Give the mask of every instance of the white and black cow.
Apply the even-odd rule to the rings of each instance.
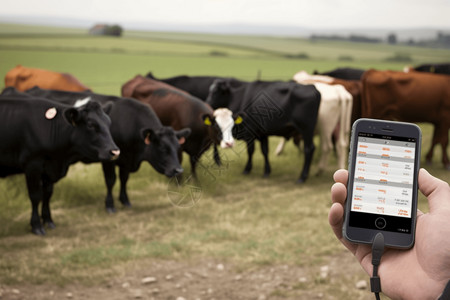
[[[215,80],[211,87],[207,102],[215,109],[225,107],[242,117],[243,121],[234,129],[233,134],[236,138],[245,140],[247,144],[248,160],[243,173],[249,173],[252,168],[252,157],[254,150],[254,140],[258,139],[261,143],[261,149],[265,160],[264,175],[268,176],[271,172],[268,157],[268,136],[275,135],[289,138],[300,133],[303,137],[305,145],[304,149],[305,159],[304,165],[298,183],[304,182],[307,178],[314,151],[313,136],[317,120],[318,111],[320,103],[320,94],[314,86],[305,86],[292,82],[266,82],[262,81],[248,82],[243,82],[239,85],[236,81],[231,83],[227,80]]]
[[[180,175],[183,171],[177,156],[178,149],[186,140],[191,132],[190,128],[186,128],[176,131],[171,127],[163,126],[151,107],[134,99],[103,95],[86,92],[72,92],[45,90],[36,87],[27,91],[28,94],[44,97],[56,101],[74,105],[79,105],[87,101],[96,101],[105,105],[112,105],[109,115],[112,121],[111,130],[112,137],[121,150],[120,158],[113,162],[103,162],[103,168],[107,191],[105,203],[107,212],[115,212],[112,190],[116,180],[115,166],[119,166],[119,175],[121,186],[119,199],[124,206],[131,206],[127,192],[127,183],[130,173],[137,172],[143,160],[149,162],[156,171],[169,177]]]
[[[0,177],[5,177],[10,175],[24,173],[32,206],[31,222],[32,232],[38,235],[45,235],[44,224],[51,228],[55,226],[51,216],[49,203],[53,190],[53,184],[66,175],[70,165],[78,161],[88,163],[98,161],[110,161],[118,158],[120,152],[119,148],[113,141],[109,128],[111,124],[110,119],[98,103],[91,103],[79,108],[74,107],[39,98],[13,97],[2,95],[0,99]],[[39,204],[42,200],[42,223],[38,212]],[[105,109],[111,109],[108,105]]]

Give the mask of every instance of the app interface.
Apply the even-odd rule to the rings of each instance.
[[[416,147],[416,139],[412,138],[406,138],[366,133],[359,133],[357,142],[356,161],[354,174],[355,178],[353,187],[351,211],[404,218],[411,218],[413,189],[415,149]],[[399,226],[403,228],[393,228],[394,231],[408,232],[407,227]]]

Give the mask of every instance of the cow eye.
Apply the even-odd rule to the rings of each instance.
[[[95,123],[91,121],[88,121],[87,124],[86,123],[88,129],[92,130],[99,131],[99,127],[98,124]]]

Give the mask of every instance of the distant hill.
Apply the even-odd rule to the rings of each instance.
[[[253,25],[251,24],[238,24],[234,23],[226,24],[189,24],[173,23],[131,22],[119,23],[126,30],[147,30],[152,31],[185,32],[219,34],[265,35],[272,36],[297,37],[309,37],[312,35],[338,35],[342,36],[361,35],[385,40],[390,33],[396,34],[398,41],[419,40],[436,39],[437,32],[450,33],[450,28],[438,28],[392,29],[360,28],[354,29],[350,28],[332,29],[317,29],[310,27],[282,26],[270,26],[262,24]],[[0,23],[8,23],[46,26],[54,26],[72,28],[86,28],[86,30],[96,23],[89,20],[64,18],[46,17],[31,17],[0,15]]]

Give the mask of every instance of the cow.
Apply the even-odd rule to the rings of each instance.
[[[337,79],[329,76],[323,75],[311,75],[305,71],[300,71],[293,75],[293,81],[305,84],[309,84],[322,83],[330,85],[340,85],[344,87],[351,96],[352,99],[350,125],[359,118],[361,117],[361,95],[362,85],[360,80],[349,80]],[[286,141],[285,139],[281,139],[276,149],[275,154],[278,155],[282,152]],[[340,130],[339,124],[333,132],[333,142],[340,140],[339,134]],[[294,143],[298,146],[302,137],[298,136],[294,138]]]
[[[450,75],[450,63],[434,63],[432,64],[423,64],[418,66],[412,67],[411,66],[405,67],[404,71],[407,72],[415,71],[420,72],[427,72],[431,73],[440,74]]]
[[[330,152],[333,148],[332,137],[335,128],[338,128],[339,133],[337,135],[336,147],[338,158],[338,168],[346,168],[346,158],[349,144],[350,122],[352,107],[352,95],[341,85],[332,85],[320,82],[317,82],[313,84],[321,95],[321,100],[318,114],[317,127],[320,137],[321,156],[319,161],[318,170],[318,174],[322,173],[326,168]],[[281,150],[285,139],[282,139],[277,148],[278,153]],[[304,84],[309,84],[300,80],[297,83]]]
[[[315,75],[322,75],[329,76],[335,78],[347,80],[360,80],[365,71],[364,69],[352,68],[347,67],[345,68],[338,68],[331,71],[320,73],[316,70],[312,73]]]
[[[361,102],[362,84],[360,80],[347,80],[335,78],[329,76],[323,75],[311,75],[304,71],[300,71],[293,75],[293,80],[297,82],[301,82],[305,84],[313,84],[318,82],[333,85],[341,85],[351,94],[352,98],[352,103],[351,124],[359,118],[361,118]]]
[[[409,122],[427,122],[434,125],[434,130],[431,148],[426,155],[427,162],[431,163],[434,148],[437,143],[441,144],[442,148],[442,161],[445,168],[450,170],[450,165],[447,153],[448,139],[448,133],[450,126],[450,76],[429,73],[419,72],[406,73],[393,71],[378,71],[373,69],[366,71],[362,79],[362,92],[361,117],[394,120]]]
[[[243,83],[239,86],[235,84],[230,84],[229,80],[220,79],[215,81],[211,87],[207,101],[214,109],[224,107],[228,108],[242,118],[242,122],[236,128],[234,136],[238,139],[246,140],[247,146],[248,160],[243,173],[248,174],[252,168],[252,157],[254,150],[254,140],[256,139],[260,141],[265,162],[264,169],[264,176],[268,176],[271,171],[268,155],[268,136],[275,135],[289,138],[300,133],[304,141],[304,151],[305,159],[303,169],[297,182],[302,183],[307,179],[315,147],[313,141],[313,136],[318,114],[320,102],[320,94],[313,85],[305,86],[292,82],[275,82],[259,81]]]
[[[211,107],[198,98],[186,94],[173,89],[168,89],[158,81],[138,75],[121,86],[122,96],[135,98],[142,102],[151,106],[164,125],[171,126],[175,129],[186,127],[192,128],[191,136],[181,148],[179,152],[179,159],[182,160],[182,151],[185,151],[190,156],[191,174],[194,179],[197,179],[196,166],[202,154],[209,148],[211,144],[215,145],[220,144],[222,148],[229,148],[234,146],[234,140],[231,131],[235,121],[232,116],[232,113],[225,110],[213,111]],[[219,159],[215,151],[215,161],[219,165]]]
[[[114,140],[121,150],[121,155],[116,161],[104,162],[102,164],[107,191],[105,205],[107,212],[114,213],[115,209],[112,192],[116,179],[115,166],[119,167],[120,189],[119,199],[123,206],[128,207],[132,206],[127,191],[127,183],[130,173],[137,172],[142,162],[147,161],[158,172],[170,178],[181,174],[183,170],[178,160],[177,154],[181,144],[185,142],[189,135],[191,130],[186,128],[176,131],[172,128],[163,125],[151,107],[134,99],[83,92],[70,92],[50,90],[46,90],[36,87],[25,92],[31,95],[42,97],[71,105],[79,105],[79,99],[83,101],[95,101],[105,105],[112,105],[109,114],[111,121],[111,134]]]
[[[93,102],[78,108],[39,98],[0,96],[0,103],[0,173],[0,177],[24,173],[32,207],[32,211],[30,223],[33,233],[37,235],[45,235],[44,224],[50,228],[55,228],[51,215],[49,202],[53,192],[53,185],[59,180],[65,176],[70,165],[79,161],[86,163],[101,161],[110,161],[118,158],[120,151],[111,136],[109,128],[111,121],[99,104]],[[42,200],[42,223],[38,212],[39,204]],[[111,108],[106,105],[105,110]]]
[[[223,79],[222,77],[212,76],[190,76],[184,75],[162,79],[154,77],[151,71],[146,76],[147,78],[160,81],[177,88],[187,92],[192,95],[204,101],[207,99],[209,92],[210,87],[216,79]]]
[[[20,91],[25,91],[36,86],[45,89],[49,89],[71,91],[90,91],[91,89],[82,83],[72,75],[67,73],[61,73],[47,70],[24,67],[19,65],[7,72],[5,79],[5,87],[14,87]]]

